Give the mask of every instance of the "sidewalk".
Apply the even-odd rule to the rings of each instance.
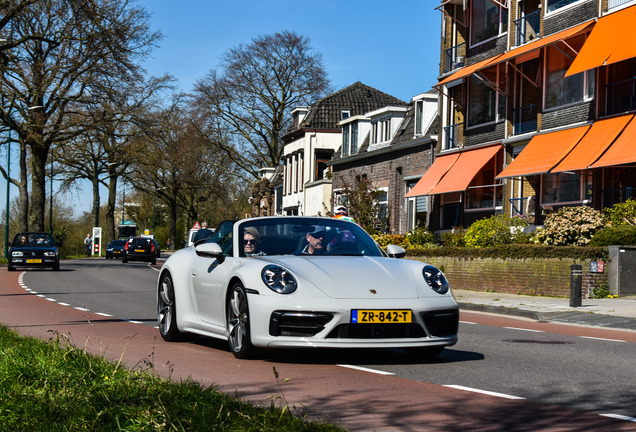
[[[544,321],[554,321],[623,329],[636,330],[636,296],[625,297],[610,299],[582,299],[582,307],[570,307],[570,298],[560,298],[471,291],[459,289],[452,289],[461,310],[487,312],[518,316]]]

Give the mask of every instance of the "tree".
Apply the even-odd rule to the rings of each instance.
[[[77,134],[76,122],[68,119],[80,115],[81,107],[100,98],[106,91],[121,82],[130,82],[133,78],[140,79],[142,70],[136,61],[149,53],[160,35],[149,31],[148,14],[142,9],[130,7],[127,0],[40,0],[24,8],[12,18],[8,40],[29,39],[10,49],[3,51],[5,65],[0,70],[0,85],[3,93],[11,95],[10,102],[4,102],[0,108],[0,122],[11,127],[24,147],[24,158],[21,150],[21,179],[11,181],[20,184],[21,211],[29,207],[28,220],[20,229],[44,230],[46,164],[51,148],[67,142]],[[41,106],[43,108],[23,113],[25,121],[9,122],[9,114],[14,106],[25,107]],[[31,177],[31,196],[27,194],[26,180]],[[30,171],[26,166],[30,159]]]
[[[195,87],[196,101],[201,110],[207,114],[209,120],[199,131],[211,143],[227,154],[240,170],[253,180],[258,178],[258,170],[263,167],[274,167],[279,164],[283,150],[282,136],[289,128],[291,119],[287,110],[297,105],[309,105],[330,90],[321,54],[313,53],[308,39],[288,30],[271,35],[257,36],[248,46],[240,45],[227,51],[224,55],[220,66],[198,81]]]
[[[334,185],[334,189],[338,189],[343,205],[347,205],[349,216],[354,218],[356,222],[366,230],[372,232],[377,230],[376,225],[376,221],[380,219],[380,212],[381,210],[379,200],[383,193],[382,191],[374,187],[371,181],[365,175],[352,172],[348,181],[341,179],[339,185]]]

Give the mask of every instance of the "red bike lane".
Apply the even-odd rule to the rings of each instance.
[[[332,364],[301,364],[272,360],[237,360],[225,347],[225,342],[212,340],[168,344],[161,339],[157,330],[149,326],[118,320],[56,303],[28,292],[19,283],[19,272],[8,272],[5,268],[0,269],[0,323],[22,335],[47,340],[59,337],[92,354],[100,355],[114,362],[121,362],[130,368],[150,366],[155,373],[177,381],[191,379],[207,386],[214,386],[229,394],[238,395],[241,399],[264,404],[287,404],[291,410],[312,420],[336,423],[351,430],[382,431],[564,431],[599,430],[627,431],[636,429],[633,423],[602,417],[597,414],[521,400],[509,400],[401,378],[345,368]]]

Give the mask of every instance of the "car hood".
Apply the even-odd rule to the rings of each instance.
[[[424,282],[416,280],[412,269],[412,265],[409,261],[378,257],[356,256],[300,256],[267,257],[270,262],[277,263],[291,270],[294,275],[314,285],[330,297],[338,299],[361,298],[418,298],[417,285]]]

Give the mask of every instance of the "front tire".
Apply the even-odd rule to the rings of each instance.
[[[258,352],[251,342],[251,336],[248,304],[246,292],[241,283],[237,281],[232,288],[227,303],[227,329],[229,346],[235,358],[244,359],[252,357]]]
[[[180,332],[177,326],[177,315],[173,282],[171,276],[166,272],[161,279],[158,289],[157,309],[158,317],[158,325],[161,336],[166,341],[171,342],[175,342],[183,339],[183,333]]]

